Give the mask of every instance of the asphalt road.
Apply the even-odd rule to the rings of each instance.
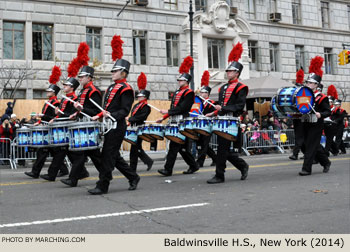
[[[138,189],[134,191],[128,191],[128,181],[116,170],[108,194],[100,196],[88,195],[87,190],[94,187],[98,174],[93,166],[87,167],[92,177],[80,181],[78,187],[70,188],[60,182],[47,182],[40,179],[32,179],[24,175],[30,168],[20,168],[14,171],[7,169],[0,169],[0,233],[7,234],[25,233],[42,234],[77,234],[132,233],[136,234],[181,233],[240,233],[261,233],[265,234],[280,233],[350,233],[349,173],[350,155],[343,155],[331,158],[332,164],[330,172],[324,175],[321,165],[314,165],[312,176],[301,177],[297,175],[301,168],[302,160],[292,161],[288,159],[288,155],[272,154],[249,157],[244,157],[250,166],[249,175],[246,181],[240,181],[240,172],[227,163],[226,182],[222,184],[210,185],[205,182],[214,175],[214,167],[209,167],[209,159],[199,172],[191,175],[182,175],[182,171],[188,169],[182,160],[177,160],[173,177],[162,177],[155,171],[163,166],[164,161],[156,161],[151,171],[145,171],[146,167],[140,164],[138,168],[141,179]]]

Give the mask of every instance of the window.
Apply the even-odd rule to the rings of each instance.
[[[301,9],[300,6],[301,8],[300,0],[292,0],[292,12],[293,20],[293,24],[301,24],[301,12],[300,14]]]
[[[89,53],[89,57],[91,61],[94,59],[102,60],[101,49],[101,29],[99,28],[86,27],[86,41],[90,48]]]
[[[34,24],[33,25],[32,37],[33,41],[33,60],[53,60],[53,34],[52,36],[53,27],[52,25]]]
[[[276,43],[271,43],[269,44],[270,58],[270,71],[274,72],[278,72],[279,70],[279,45]]]
[[[166,37],[166,45],[167,61],[167,65],[170,66],[178,66],[179,62],[179,35],[177,34],[168,34],[167,32]]]
[[[195,11],[206,11],[207,4],[207,0],[195,0]]]
[[[269,0],[269,3],[270,13],[276,13],[277,11],[277,1],[275,0]]]
[[[45,99],[47,98],[46,91],[44,90],[33,90],[33,99]]]
[[[4,21],[3,24],[3,55],[4,59],[24,59],[25,55],[25,51],[24,32],[24,23],[20,23],[8,22]]]
[[[252,70],[260,70],[259,65],[259,58],[258,49],[259,49],[257,45],[257,41],[248,41],[248,50],[250,61],[249,66],[251,71]]]
[[[350,5],[347,6],[348,18],[348,22],[350,28]]]
[[[224,44],[224,40],[208,39],[208,67],[211,69],[224,69],[225,67],[225,59]]]
[[[15,99],[13,98],[20,99],[26,99],[26,90],[20,89],[15,89],[17,90],[11,89],[4,89],[3,92],[3,98],[6,99]]]
[[[305,72],[305,57],[304,46],[295,45],[295,49],[296,71],[297,71],[302,68],[303,68]]]
[[[322,26],[324,28],[329,28],[329,6],[328,2],[321,2],[321,10]]]
[[[177,10],[178,6],[177,5],[177,0],[164,0],[164,8],[166,9],[173,10]]]
[[[137,30],[133,30],[133,50],[134,60],[134,64],[137,64],[146,65],[146,60],[147,56],[146,51],[147,53],[147,41],[146,36],[147,38],[147,32],[145,31]]]
[[[248,19],[255,19],[255,0],[246,0],[245,3],[245,11]]]
[[[332,52],[332,48],[324,48],[324,56],[325,70],[325,74],[335,74],[334,70],[334,66],[333,59],[334,61],[334,56]]]

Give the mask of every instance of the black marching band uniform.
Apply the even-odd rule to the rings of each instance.
[[[187,73],[184,73],[179,76],[178,81],[187,81],[187,84],[180,87],[174,94],[172,98],[171,104],[167,114],[163,116],[163,120],[171,116],[170,120],[174,123],[178,123],[174,118],[175,116],[181,119],[188,117],[195,98],[194,92],[189,88],[188,83],[190,83],[192,79],[191,75]],[[166,162],[163,169],[159,169],[158,171],[161,175],[166,176],[171,176],[178,152],[182,156],[184,160],[189,166],[188,170],[183,172],[186,174],[191,174],[197,171],[199,168],[193,156],[189,150],[191,145],[189,139],[186,137],[184,144],[180,144],[170,140],[168,155],[167,153]]]
[[[99,109],[90,101],[90,99],[97,103],[97,104],[101,105],[102,101],[102,95],[100,89],[94,86],[93,81],[88,82],[90,83],[85,84],[78,94],[77,100],[83,107],[81,111],[82,112],[92,117],[93,116],[99,113]],[[97,170],[99,170],[101,166],[101,153],[100,149],[94,149],[90,150],[84,150],[84,158],[86,161],[86,157],[90,157],[93,163]],[[79,174],[84,172],[82,171],[74,171],[74,173],[71,172],[69,179],[60,180],[61,182],[67,185],[75,187],[79,178]],[[87,66],[83,66],[78,76],[78,77],[89,76],[93,79],[94,73],[94,68]],[[79,118],[83,120],[84,116],[78,110],[77,114]],[[82,166],[78,168],[84,169],[84,167]]]
[[[37,152],[37,157],[30,172],[25,172],[26,175],[31,177],[34,178],[39,178],[40,173],[50,152],[51,156],[55,156],[55,154],[58,150],[57,147],[48,147],[46,148],[38,148]],[[39,121],[39,123],[42,121],[48,122],[52,120],[52,119],[56,117],[55,111],[56,110],[47,104],[46,103],[43,107],[42,112],[43,115]],[[60,89],[56,84],[50,84],[48,88],[45,90],[48,92],[53,92],[56,94],[55,95],[49,98],[48,102],[53,105],[53,106],[58,107],[60,103],[57,99],[57,94],[59,93]],[[69,171],[65,164],[63,162],[60,168],[60,171],[57,176],[59,177],[63,176],[68,175]]]
[[[215,166],[217,157],[215,152],[209,145],[211,137],[211,135],[207,136],[203,135],[204,134],[199,134],[199,138],[197,141],[198,156],[196,161],[199,167],[203,167],[206,156],[207,154],[212,160],[212,164],[209,166]],[[204,101],[204,107],[202,113],[204,115],[214,112],[216,110],[214,106],[213,106],[207,102]],[[200,91],[200,92],[204,92],[208,93],[209,96],[211,89],[209,86],[203,86]],[[213,104],[216,102],[208,98],[206,100]]]
[[[71,173],[70,171],[69,178],[73,181],[75,181],[75,185],[76,187],[77,180],[90,176],[84,165],[85,160],[83,151],[69,151],[67,146],[62,147],[58,147],[59,151],[54,155],[51,165],[49,166],[48,173],[40,176],[42,178],[51,181],[55,181],[59,169],[64,161],[64,159],[67,155],[72,164]],[[76,112],[76,110],[73,103],[63,98],[60,103],[59,108],[64,114],[59,113],[55,118],[68,117]],[[64,85],[69,85],[73,87],[74,91],[66,95],[66,96],[74,101],[77,101],[77,97],[75,93],[76,88],[79,86],[79,82],[75,78],[71,77],[65,81]]]
[[[238,81],[238,78],[231,80],[226,84],[222,86],[219,91],[219,100],[217,104],[221,106],[221,110],[216,112],[220,116],[228,116],[239,117],[242,113],[245,106],[246,101],[246,97],[248,93],[248,87]],[[231,144],[232,142],[218,135],[218,145],[216,167],[216,171],[215,176],[207,181],[208,184],[223,183],[225,180],[225,174],[226,162],[227,160],[233,164],[237,169],[241,171],[241,180],[245,180],[247,178],[249,166],[243,159],[239,157],[239,154],[234,152],[230,151]],[[243,65],[236,61],[234,61],[227,67],[226,71],[238,71],[240,75],[243,68]],[[241,145],[240,137],[242,133],[240,128],[238,128],[238,135],[237,139],[236,144]]]
[[[304,159],[302,171],[298,174],[302,176],[311,175],[312,171],[312,165],[315,158],[324,167],[323,172],[328,172],[330,167],[331,163],[325,150],[320,143],[322,133],[324,126],[324,119],[331,115],[330,107],[328,97],[319,91],[319,89],[314,90],[315,101],[314,110],[319,113],[320,113],[321,117],[315,122],[312,122],[312,120],[302,122],[304,135],[304,143],[303,147],[304,151]],[[321,81],[322,77],[316,74],[309,71],[310,74],[306,82],[310,82],[315,83],[321,87],[322,87]],[[316,117],[314,114],[312,116]]]
[[[329,97],[328,95],[330,106],[331,112],[331,116],[328,117],[324,119],[324,131],[326,138],[325,150],[328,156],[329,156],[329,152],[331,152],[334,154],[336,154],[334,150],[335,146],[334,138],[337,132],[337,129],[335,121],[335,112],[334,114],[335,107],[333,104],[334,102],[333,97]]]
[[[119,151],[124,138],[127,125],[125,119],[129,113],[134,99],[134,92],[131,86],[126,81],[126,79],[117,80],[107,88],[104,100],[103,109],[109,112],[116,121],[113,125],[112,129],[104,136],[104,141],[102,151],[102,163],[101,168],[99,171],[99,181],[97,181],[95,188],[88,190],[89,193],[95,195],[107,193],[111,179],[113,179],[112,172],[115,166],[128,180],[130,185],[129,190],[135,190],[140,179],[136,172],[132,170],[122,157]],[[118,71],[124,71],[128,74],[129,73],[130,63],[123,59],[118,59],[115,63],[111,71],[111,72]],[[101,118],[103,117],[102,112],[97,115]]]
[[[334,154],[338,154],[340,149],[341,153],[342,154],[346,154],[345,143],[344,145],[343,139],[342,139],[345,126],[344,123],[344,119],[347,115],[347,112],[339,106],[341,105],[341,100],[336,100],[333,104],[337,107],[334,109],[334,113],[332,113],[332,119],[335,123],[336,130],[334,150]]]
[[[147,90],[140,90],[139,95],[138,93],[137,97],[145,97],[145,99],[134,105],[134,106],[131,111],[131,115],[128,120],[131,126],[136,126],[143,125],[145,121],[151,112],[150,108],[147,104],[147,99],[149,98],[150,92]],[[153,164],[153,160],[148,156],[142,148],[142,139],[138,137],[137,140],[137,144],[135,145],[131,145],[130,154],[130,168],[134,171],[136,171],[137,167],[138,159],[139,158],[148,166],[147,170],[150,170]]]

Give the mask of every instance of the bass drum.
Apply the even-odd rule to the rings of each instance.
[[[277,107],[276,100],[277,96],[275,95],[274,95],[271,100],[270,104],[270,108],[274,116],[274,117],[281,118],[287,118],[287,116],[279,111]]]

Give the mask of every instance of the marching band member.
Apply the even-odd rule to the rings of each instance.
[[[324,119],[324,131],[326,138],[326,142],[325,149],[327,153],[328,157],[330,151],[334,153],[332,154],[336,154],[334,151],[335,144],[333,139],[337,132],[337,130],[336,125],[334,120],[336,116],[334,112],[335,108],[334,103],[333,105],[335,99],[338,99],[338,94],[336,89],[334,85],[330,85],[327,90],[327,94],[329,101],[331,112],[331,116]]]
[[[312,171],[312,167],[313,161],[316,158],[324,168],[322,172],[327,173],[331,165],[325,150],[320,143],[322,132],[324,125],[324,119],[331,115],[330,107],[328,97],[320,92],[319,89],[323,87],[321,83],[323,71],[321,69],[324,60],[321,56],[317,56],[311,60],[309,71],[309,75],[305,85],[314,91],[315,101],[314,110],[317,112],[311,116],[315,117],[309,121],[302,122],[303,126],[304,138],[305,136],[304,143],[305,150],[304,153],[304,160],[301,172],[299,172],[299,176],[304,176],[311,175]]]
[[[104,110],[92,118],[92,120],[97,120],[104,117],[109,120],[110,116],[116,120],[113,124],[113,128],[104,136],[104,141],[102,151],[102,163],[101,168],[99,171],[99,181],[97,181],[95,188],[87,191],[91,194],[96,195],[109,193],[108,192],[110,181],[113,179],[112,172],[115,166],[129,181],[129,190],[135,190],[140,180],[140,178],[135,171],[133,171],[120,154],[119,150],[125,135],[127,125],[125,119],[129,113],[134,99],[134,93],[132,87],[127,82],[127,77],[129,73],[130,63],[126,60],[122,59],[123,54],[121,46],[123,42],[120,37],[115,35],[112,40],[111,44],[113,50],[112,55],[112,59],[116,61],[111,71],[112,73],[112,79],[114,83],[110,85],[106,91],[103,106]]]
[[[81,172],[76,180],[80,179],[90,176],[89,175],[86,169],[84,171],[84,153],[81,151],[68,151],[68,146],[60,147],[60,150],[53,156],[53,160],[48,170],[48,174],[40,175],[40,177],[46,180],[51,181],[55,181],[56,177],[57,177],[57,173],[60,167],[64,161],[64,159],[68,154],[69,159],[72,163],[72,168],[69,176],[71,177],[77,171]],[[56,108],[56,115],[57,113],[56,119],[64,117],[67,118],[76,111],[74,107],[73,103],[63,98],[58,108]],[[65,93],[67,97],[75,101],[78,99],[74,91],[79,86],[79,82],[74,78],[70,76],[63,84],[63,88]],[[58,112],[59,108],[64,114]],[[49,122],[51,123],[55,120],[53,119]],[[77,184],[77,180],[76,182],[74,186],[78,185]]]
[[[87,66],[83,66],[78,76],[80,84],[83,86],[78,96],[77,103],[74,103],[74,108],[79,111],[70,116],[70,120],[77,117],[81,118],[84,116],[79,112],[82,112],[90,116],[96,115],[99,111],[97,107],[90,101],[90,99],[94,101],[98,104],[102,104],[102,98],[101,91],[93,85],[94,68]],[[101,154],[100,149],[95,149],[91,150],[83,150],[85,158],[90,157],[93,163],[97,170],[99,170],[101,166]],[[78,178],[77,174],[83,171],[76,171],[70,174],[69,178],[61,180],[61,182],[69,186],[73,187],[77,185]]]
[[[163,117],[156,121],[159,123],[171,116],[170,120],[174,121],[176,118],[179,120],[189,116],[189,113],[194,102],[194,92],[188,86],[192,79],[192,76],[188,73],[193,64],[193,60],[191,56],[187,56],[184,60],[179,69],[180,75],[177,80],[178,81],[179,89],[175,93],[172,99],[169,111],[164,109],[160,110],[163,115]],[[186,174],[191,174],[197,171],[199,168],[193,156],[189,151],[190,147],[190,142],[188,138],[185,139],[185,144],[180,144],[170,140],[169,150],[166,158],[166,162],[163,169],[159,169],[158,171],[161,175],[166,176],[171,176],[178,152],[179,152],[185,161],[189,166],[188,170],[183,172]]]
[[[243,51],[242,43],[238,43],[232,50],[229,56],[229,64],[226,70],[228,81],[228,83],[222,86],[219,90],[219,98],[218,105],[215,105],[216,111],[208,114],[205,116],[213,116],[217,114],[220,116],[231,116],[238,117],[242,114],[246,101],[246,97],[248,93],[248,88],[245,84],[240,83],[238,79],[242,71],[243,67],[238,61]],[[226,166],[226,161],[229,161],[241,171],[241,180],[247,179],[249,166],[242,158],[240,158],[238,153],[230,152],[231,141],[225,139],[225,138],[218,136],[218,145],[216,167],[216,172],[215,176],[206,182],[210,184],[222,183],[226,180],[224,175]],[[239,136],[242,134],[240,129],[238,129]],[[241,144],[239,139],[236,144]]]
[[[335,106],[334,115],[336,115],[335,121],[336,125],[336,135],[335,144],[335,153],[338,154],[340,149],[341,153],[342,154],[346,154],[346,151],[344,143],[342,138],[345,126],[344,125],[344,119],[347,115],[347,112],[343,109],[341,107],[341,100],[337,99],[334,103]]]
[[[303,132],[301,120],[300,118],[293,118],[293,124],[295,139],[295,145],[293,148],[293,154],[288,158],[292,160],[296,160],[298,159],[298,155],[300,151],[304,141],[304,137]],[[304,72],[302,68],[298,70],[298,71],[296,74],[296,81],[295,85],[298,87],[304,86],[303,85],[304,79]]]
[[[37,153],[37,157],[30,172],[25,172],[25,176],[26,175],[33,178],[39,178],[40,173],[44,165],[46,160],[49,153],[54,156],[58,149],[54,147],[50,147],[46,148],[38,148]],[[46,90],[47,97],[49,98],[48,102],[52,104],[53,106],[57,107],[61,103],[57,99],[57,95],[61,89],[55,84],[59,81],[61,74],[61,70],[58,66],[54,66],[49,80],[50,85]],[[56,115],[55,113],[55,109],[51,107],[45,103],[42,110],[42,114],[37,115],[41,118],[36,124],[35,122],[34,126],[39,125],[43,121],[48,122],[53,119]],[[69,171],[64,163],[61,164],[60,170],[57,177],[68,175]]]
[[[216,166],[216,155],[215,151],[211,148],[210,148],[209,144],[211,137],[211,135],[207,136],[201,134],[200,133],[199,138],[197,141],[197,148],[199,149],[198,154],[197,161],[196,161],[199,167],[203,167],[204,162],[207,154],[212,160],[212,164],[209,166]],[[208,101],[213,104],[215,104],[215,101],[209,99],[211,89],[209,86],[209,81],[210,75],[208,71],[204,71],[203,75],[202,76],[201,83],[200,96],[206,100],[202,103],[204,104],[204,108],[202,113],[205,115],[215,111],[215,107],[205,101]]]
[[[131,111],[131,116],[126,118],[129,122],[131,126],[143,125],[148,116],[151,112],[151,108],[147,105],[147,101],[150,95],[150,91],[146,90],[147,80],[146,76],[142,71],[138,78],[137,82],[139,90],[137,97],[138,103],[134,105]],[[130,154],[130,168],[136,172],[138,160],[139,157],[147,166],[147,171],[151,169],[154,161],[148,156],[142,148],[142,139],[138,137],[136,145],[131,145]]]

